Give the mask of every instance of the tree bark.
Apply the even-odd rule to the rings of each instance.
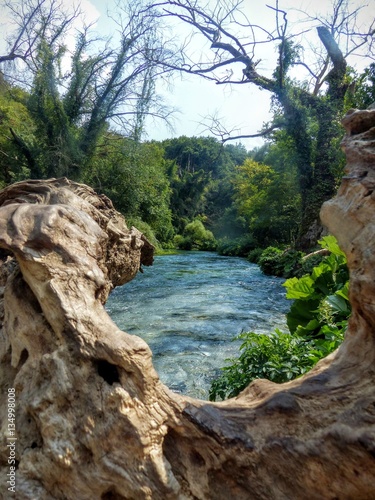
[[[8,489],[10,443],[15,443],[15,498],[20,499],[214,499],[332,499],[375,498],[375,407],[375,254],[368,250],[375,246],[375,110],[353,112],[343,120],[347,133],[344,143],[348,161],[347,170],[337,197],[323,205],[322,219],[347,255],[351,274],[350,295],[353,312],[343,345],[305,376],[286,384],[278,385],[265,380],[256,380],[237,397],[221,403],[211,403],[175,394],[162,385],[153,367],[150,349],[141,339],[120,331],[102,308],[111,288],[132,279],[141,263],[151,263],[150,246],[136,229],[129,230],[108,199],[99,196],[85,186],[64,179],[18,183],[0,192],[0,246],[12,255],[0,268],[3,297],[1,314],[0,375],[3,402],[15,392],[15,430],[17,441],[10,441],[8,413],[5,402],[0,409],[0,479]]]

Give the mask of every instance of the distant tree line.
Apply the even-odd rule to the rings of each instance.
[[[223,253],[244,254],[254,248],[275,244],[314,245],[319,234],[317,218],[321,203],[335,193],[343,171],[344,159],[339,146],[342,135],[340,118],[349,107],[365,108],[375,101],[375,63],[370,63],[363,73],[356,73],[346,62],[352,50],[366,50],[370,54],[374,31],[371,25],[361,31],[355,31],[354,26],[359,10],[351,12],[345,0],[334,0],[331,15],[330,19],[319,19],[318,37],[322,45],[316,62],[306,65],[297,35],[288,31],[287,13],[275,6],[276,30],[262,30],[279,49],[272,76],[262,76],[258,71],[253,52],[263,42],[256,37],[253,24],[243,24],[235,37],[231,30],[237,28],[236,13],[241,11],[241,2],[215,11],[201,10],[196,2],[172,1],[151,5],[124,1],[116,19],[116,32],[110,40],[99,37],[89,25],[76,30],[74,49],[70,49],[67,36],[80,14],[79,9],[67,12],[54,0],[29,0],[19,3],[12,0],[5,3],[16,27],[9,35],[7,49],[0,57],[0,182],[2,186],[22,179],[66,176],[87,183],[110,197],[131,223],[139,224],[157,245],[216,249],[217,241]],[[179,69],[224,84],[217,70],[239,64],[245,68],[232,82],[258,85],[273,95],[273,121],[261,133],[265,138],[264,146],[249,152],[239,143],[229,144],[223,131],[212,129],[219,137],[181,137],[158,142],[144,140],[144,127],[147,116],[168,120],[172,112],[156,94],[156,81]],[[210,41],[212,53],[205,62],[187,63],[188,47],[179,48],[165,24],[171,16],[186,22]],[[295,66],[307,68],[310,78],[300,81],[289,75]]]

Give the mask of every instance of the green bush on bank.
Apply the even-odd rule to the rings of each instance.
[[[209,394],[210,400],[225,399],[238,395],[253,380],[259,378],[265,378],[277,383],[283,383],[302,375],[308,371],[322,358],[326,356],[338,347],[343,339],[344,331],[343,324],[330,329],[325,339],[317,340],[307,340],[302,337],[283,332],[277,329],[270,334],[261,334],[250,332],[240,334],[236,339],[243,340],[238,358],[231,360],[231,364],[222,369],[222,374],[212,382]]]
[[[295,276],[299,277],[307,273],[311,272],[312,268],[322,260],[323,256],[319,254],[310,256],[306,256],[303,252],[290,248],[285,249],[273,246],[262,248],[258,247],[252,235],[245,235],[235,239],[222,238],[218,241],[217,248],[219,255],[246,257],[250,262],[258,264],[265,274],[270,275],[287,278]]]
[[[262,253],[258,260],[258,263],[260,267],[265,274],[288,278],[288,277],[295,276],[301,267],[301,263],[304,253],[290,248],[285,250],[275,247],[267,247]]]
[[[263,272],[268,275],[280,276],[281,267],[279,261],[280,263],[280,258],[283,252],[280,248],[270,246],[265,249],[258,260],[258,264]]]
[[[286,297],[294,301],[287,315],[288,334],[278,330],[270,334],[259,334],[252,332],[243,333],[235,338],[243,340],[238,358],[227,360],[231,363],[222,369],[221,375],[212,382],[209,395],[210,400],[223,399],[236,396],[255,378],[264,378],[281,383],[291,380],[307,372],[321,359],[336,349],[342,342],[351,311],[348,294],[349,288],[349,276],[345,254],[340,250],[334,237],[326,236],[319,244],[330,252],[329,256],[321,257],[321,261],[310,273],[299,278],[295,277],[288,279],[284,285],[287,290]]]
[[[264,249],[257,247],[259,248],[255,248],[248,253],[247,258],[250,262],[257,264],[259,264],[259,260],[264,250]]]
[[[176,235],[173,241],[176,248],[183,250],[201,250],[212,251],[216,250],[217,244],[213,233],[205,228],[202,221],[196,218],[195,220],[187,224],[184,229],[183,235]]]
[[[254,253],[249,252],[248,259],[249,261],[257,263],[265,274],[270,275],[287,278],[294,277],[299,277],[312,272],[313,268],[317,266],[322,260],[326,254],[318,252],[308,255],[305,254],[292,248],[283,249],[271,246],[263,249],[259,255],[260,250],[255,248]]]
[[[232,256],[246,257],[255,247],[255,243],[254,238],[250,235],[245,235],[234,239],[224,238],[219,240],[217,246],[217,251],[219,255]]]

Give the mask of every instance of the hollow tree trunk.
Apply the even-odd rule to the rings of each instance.
[[[321,362],[307,375],[281,386],[264,380],[255,381],[236,398],[220,403],[210,403],[174,394],[161,384],[153,367],[150,349],[141,339],[120,331],[107,315],[103,306],[110,289],[134,276],[141,262],[150,263],[150,248],[139,232],[128,229],[107,200],[86,187],[63,180],[38,181],[15,184],[0,193],[0,244],[12,257],[0,267],[4,294],[0,351],[0,370],[2,399],[0,444],[1,484],[5,485],[9,475],[9,440],[6,401],[9,388],[14,388],[16,403],[15,485],[17,499],[228,499],[375,499],[375,274],[375,224],[375,110],[354,112],[345,118],[347,133],[344,143],[348,159],[347,174],[336,198],[325,203],[321,217],[347,254],[351,273],[350,293],[353,312],[344,343],[337,352]]]

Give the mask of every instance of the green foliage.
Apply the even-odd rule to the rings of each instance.
[[[327,254],[317,253],[314,253],[303,256],[300,262],[300,267],[296,269],[295,276],[298,277],[302,277],[303,275],[312,273],[314,267],[316,267],[319,265],[326,255]]]
[[[349,280],[345,256],[338,246],[334,236],[327,236],[320,241],[321,246],[331,252],[329,256],[323,258],[320,264],[312,270],[311,274],[298,278],[294,277],[286,281],[287,297],[294,300],[287,317],[290,333],[284,333],[278,330],[271,334],[243,333],[237,338],[243,340],[238,358],[227,360],[230,364],[221,369],[222,374],[211,383],[210,400],[221,399],[235,396],[256,378],[265,378],[279,383],[291,380],[307,372],[321,359],[336,349],[342,341],[351,310],[348,296]],[[269,249],[266,255],[281,255],[274,249]]]
[[[211,228],[222,237],[229,235],[230,237],[238,235],[237,227],[233,234],[233,226],[241,226],[240,222],[233,223],[233,218],[228,216],[232,202],[232,194],[233,188],[231,180],[234,167],[243,162],[247,155],[246,151],[243,146],[224,146],[218,141],[211,137],[182,137],[167,140],[162,143],[165,150],[165,155],[168,165],[168,174],[172,191],[171,196],[171,208],[173,215],[173,224],[177,233],[181,234],[188,222],[203,214],[207,217]],[[239,232],[243,232],[243,227],[239,227]],[[234,220],[238,215],[233,213]]]
[[[253,152],[254,158],[245,160],[243,164],[235,170],[233,181],[234,192],[233,196],[234,206],[241,217],[245,220],[248,231],[253,236],[257,246],[263,246],[284,243],[289,243],[297,236],[300,217],[300,198],[296,181],[296,174],[293,166],[294,158],[287,154],[280,142],[280,146],[269,146],[261,151]]]
[[[156,238],[161,244],[165,244],[173,239],[174,232],[172,224],[172,215],[169,207],[170,195],[170,188],[166,172],[166,165],[161,147],[154,143],[141,143],[121,137],[116,134],[107,134],[100,142],[98,150],[91,163],[91,168],[86,170],[83,180],[93,186],[98,192],[106,194],[113,202],[116,208],[124,214],[126,218],[135,219],[140,219],[151,227]]]
[[[371,63],[364,71],[362,74],[358,75],[352,70],[348,76],[348,81],[349,91],[346,96],[346,109],[350,108],[365,109],[375,102],[375,63]]]
[[[201,220],[197,219],[191,222],[186,225],[182,236],[177,234],[174,239],[174,243],[176,247],[182,250],[190,250],[194,249],[199,250],[207,250],[207,251],[216,249],[216,241],[212,232],[206,229],[203,224]]]
[[[37,178],[66,176],[77,179],[82,160],[79,148],[79,134],[77,128],[71,123],[60,95],[60,87],[63,81],[59,75],[62,57],[66,54],[63,46],[55,47],[42,38],[37,54],[38,65],[34,75],[34,79],[29,98],[26,100],[26,105],[38,131],[35,137],[34,144],[27,144],[28,153],[26,156],[30,170],[31,177]]]
[[[298,271],[301,265],[301,261],[303,256],[303,252],[292,249],[286,249],[280,257],[279,264],[282,270],[281,276],[287,278],[295,275]]]
[[[212,382],[209,395],[211,401],[233,397],[239,394],[253,380],[259,378],[265,378],[277,383],[287,382],[302,375],[311,369],[319,360],[335,350],[342,342],[346,324],[344,322],[331,327],[326,326],[324,338],[317,340],[310,340],[278,330],[268,335],[251,332],[243,333],[235,338],[243,340],[240,350],[241,352],[238,358],[228,360],[231,364],[222,369],[222,374]]]
[[[291,40],[283,39],[282,43],[278,46],[279,52],[279,63],[276,68],[274,72],[274,77],[278,83],[280,90],[283,88],[284,82],[288,71],[293,64],[299,57],[302,47]]]
[[[250,251],[254,248],[255,243],[254,239],[252,235],[246,235],[234,239],[224,238],[219,240],[217,247],[217,251],[220,255],[233,256],[247,256]]]
[[[290,248],[285,250],[275,247],[267,247],[262,253],[258,259],[258,263],[262,270],[265,274],[283,277],[287,277],[294,276],[301,265],[301,261],[304,254],[300,251]]]
[[[248,231],[247,223],[244,217],[239,214],[234,204],[224,209],[221,214],[213,225],[213,231],[217,238],[225,244],[231,240],[249,239],[253,242],[254,238]]]
[[[10,183],[19,181],[30,176],[30,171],[26,160],[19,150],[20,145],[26,142],[32,142],[36,131],[35,126],[27,109],[24,102],[28,95],[19,88],[12,87],[4,82],[0,86],[0,184],[3,186]],[[12,131],[18,130],[20,144],[17,145],[12,138]]]
[[[284,34],[277,39],[278,56],[272,79],[249,78],[249,84],[255,84],[272,93],[275,130],[268,137],[268,143],[250,155],[241,144],[224,146],[214,138],[181,137],[164,141],[161,146],[165,153],[163,168],[154,168],[161,173],[159,184],[147,159],[147,168],[135,160],[134,168],[141,171],[139,184],[130,171],[129,154],[110,165],[105,156],[105,142],[114,123],[122,135],[140,143],[146,114],[169,115],[155,94],[156,75],[164,73],[163,59],[168,58],[168,66],[172,68],[173,46],[165,44],[162,22],[158,13],[128,0],[118,5],[120,22],[114,39],[106,41],[94,36],[89,27],[77,32],[75,49],[69,52],[65,44],[65,37],[75,17],[63,13],[55,3],[50,13],[39,6],[34,13],[32,24],[35,29],[28,65],[30,76],[26,92],[14,87],[4,93],[4,76],[0,74],[0,181],[0,186],[27,177],[68,176],[77,180],[86,180],[104,191],[114,195],[117,206],[127,214],[138,215],[153,228],[159,241],[169,242],[175,233],[182,234],[186,223],[204,215],[206,225],[218,239],[223,239],[223,253],[242,255],[249,249],[247,244],[228,244],[226,239],[249,238],[257,246],[298,244],[298,248],[308,249],[317,242],[302,239],[317,219],[321,203],[334,194],[343,171],[344,159],[339,146],[343,132],[340,122],[344,110],[354,106],[364,108],[375,101],[375,63],[371,64],[361,75],[347,68],[344,57],[332,73],[330,54],[326,54],[326,72],[318,73],[314,88],[306,81],[292,80],[288,72],[302,57],[303,48]],[[345,15],[346,4],[339,4],[336,20]],[[150,194],[145,189],[146,169],[150,175]],[[26,12],[11,8],[19,22]],[[342,29],[337,24],[327,36],[335,36]],[[159,207],[153,194],[160,190],[161,202]],[[188,8],[190,14],[200,16],[203,12]],[[25,30],[18,41],[23,46]],[[113,173],[113,186],[108,184]]]
[[[259,260],[264,250],[264,249],[258,247],[252,250],[248,253],[247,258],[250,262],[257,264],[259,264]]]
[[[252,234],[256,233],[264,224],[268,226],[267,233],[271,231],[269,216],[267,218],[267,205],[269,201],[268,195],[271,184],[275,181],[276,173],[272,168],[264,164],[255,161],[251,159],[246,159],[244,163],[236,169],[236,174],[233,180],[234,192],[233,200],[239,214],[245,218],[250,232]]]
[[[263,250],[261,254],[256,261],[259,265],[264,273],[267,274],[287,278],[303,275],[312,270],[312,266],[319,263],[322,258],[320,255],[315,258],[307,259],[304,253],[292,248],[282,249],[275,247],[268,247]]]
[[[20,34],[34,37],[27,64],[29,81],[27,85],[28,91],[23,102],[33,123],[33,136],[23,134],[22,126],[15,126],[9,139],[27,167],[31,178],[40,178],[66,176],[76,180],[82,180],[110,126],[121,128],[122,134],[139,140],[142,133],[145,116],[151,113],[166,118],[170,112],[155,95],[156,75],[164,72],[156,69],[166,55],[170,63],[171,49],[165,49],[161,18],[139,3],[125,1],[117,5],[119,22],[114,38],[106,40],[95,36],[90,26],[77,32],[75,49],[70,53],[65,45],[65,39],[77,14],[65,14],[62,4],[52,2],[49,10],[44,11],[43,2],[34,10],[29,20],[24,20],[27,25],[39,26],[38,30],[28,33],[29,28],[24,27]],[[8,6],[18,20],[16,8]]]
[[[282,269],[279,263],[281,256],[283,252],[281,249],[274,247],[270,246],[265,249],[262,253],[258,261],[258,263],[261,269],[265,274],[279,276]]]
[[[323,327],[347,320],[351,312],[348,294],[349,284],[349,277],[346,259],[345,255],[338,246],[334,236],[327,236],[320,241],[322,247],[327,249],[332,253],[323,259],[321,263],[308,275],[298,278],[294,277],[287,280],[284,285],[287,291],[286,297],[294,301],[287,315],[287,322],[290,332],[306,338],[319,338],[324,337]]]
[[[185,236],[179,235],[175,235],[173,239],[173,243],[176,248],[180,250],[187,250],[189,251],[193,249],[192,243],[190,239],[183,237]]]

